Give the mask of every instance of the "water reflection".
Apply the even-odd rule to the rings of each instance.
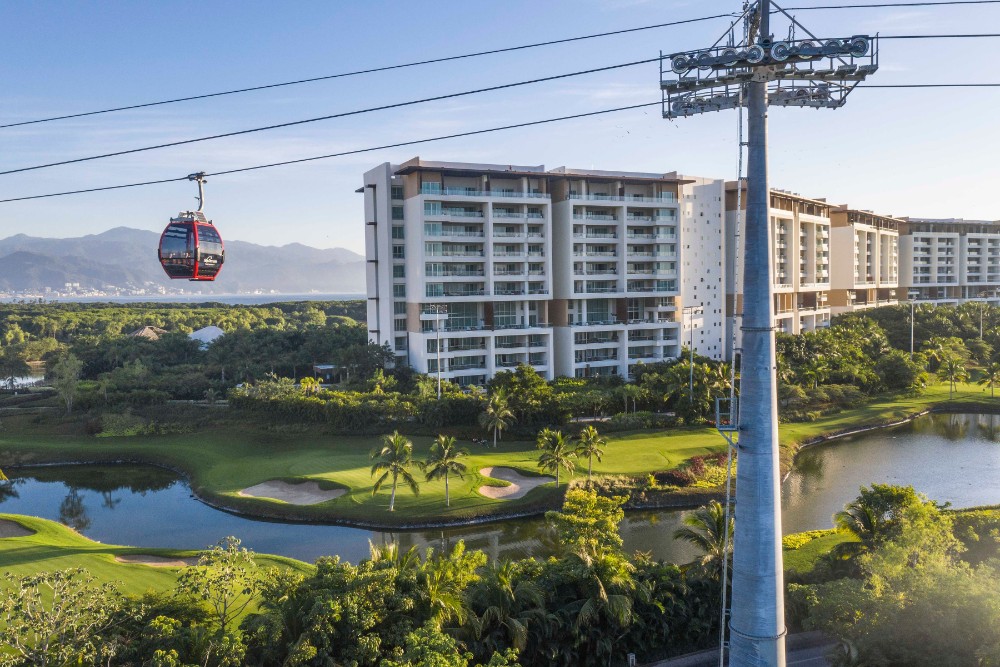
[[[804,450],[797,459],[796,467],[782,486],[783,526],[785,533],[833,526],[832,515],[857,495],[859,488],[874,482],[913,486],[918,491],[939,502],[950,502],[955,508],[1000,503],[1000,486],[994,482],[1000,475],[1000,415],[931,414],[904,425],[838,440]]]
[[[5,481],[0,481],[0,503],[2,503],[6,500],[11,498],[15,499],[20,497],[16,487],[24,483],[23,479],[16,478]]]
[[[214,510],[193,498],[187,485],[171,472],[151,467],[124,466],[60,466],[7,471],[13,481],[0,485],[0,511],[39,516],[63,522],[101,542],[154,547],[203,548],[229,535],[239,536],[250,549],[312,561],[321,556],[336,554],[353,563],[369,555],[369,541],[375,544],[398,542],[403,549],[449,549],[460,539],[470,548],[484,550],[491,559],[552,556],[559,553],[558,537],[542,518],[526,519],[459,528],[412,531],[373,531],[342,527],[257,521]],[[832,515],[857,495],[858,488],[874,482],[911,485],[936,500],[960,507],[1000,503],[1000,485],[993,483],[1000,475],[1000,415],[930,415],[907,425],[846,438],[805,450],[782,487],[783,527],[786,533],[832,526]],[[620,528],[627,552],[647,551],[655,558],[681,564],[697,556],[692,546],[672,540],[673,531],[682,525],[683,512],[666,510],[628,513]]]
[[[91,526],[91,520],[88,516],[84,501],[77,488],[71,487],[69,492],[59,506],[59,521],[78,532],[83,532]]]

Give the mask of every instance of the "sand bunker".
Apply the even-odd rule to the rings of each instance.
[[[26,527],[15,521],[4,519],[0,519],[0,538],[8,538],[29,536],[35,533],[35,531]]]
[[[176,558],[142,554],[132,554],[130,555],[121,555],[114,557],[117,562],[129,564],[139,564],[156,567],[183,567],[196,565],[198,561],[197,557]]]
[[[322,489],[316,481],[309,481],[294,484],[289,482],[278,480],[272,480],[246,488],[239,492],[239,495],[244,496],[266,498],[279,500],[290,504],[303,505],[310,505],[325,502],[339,497],[345,494],[346,490],[341,488],[331,489]]]
[[[485,486],[479,487],[479,493],[489,498],[506,500],[522,498],[530,491],[539,486],[555,481],[553,477],[543,476],[531,477],[525,476],[512,469],[504,467],[486,467],[479,471],[481,475],[510,482],[510,485],[502,487]]]

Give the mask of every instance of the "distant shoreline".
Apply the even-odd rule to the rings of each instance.
[[[67,297],[0,297],[0,303],[36,302],[38,298],[43,298],[45,303],[213,303],[222,303],[230,305],[259,305],[271,303],[309,301],[344,301],[363,300],[366,296],[362,293],[291,293],[287,294],[174,294],[170,295]]]

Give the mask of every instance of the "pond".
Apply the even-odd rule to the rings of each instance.
[[[486,525],[438,530],[383,532],[336,526],[269,522],[240,517],[211,508],[193,497],[186,483],[171,472],[144,466],[57,466],[8,471],[14,482],[0,497],[0,511],[40,516],[62,522],[100,542],[156,547],[201,548],[233,534],[256,552],[280,554],[312,562],[321,555],[338,555],[353,563],[368,555],[369,544],[396,541],[403,547],[445,547],[463,538],[469,548],[482,549],[492,557],[545,556],[553,552],[554,538],[542,519],[510,520]],[[845,438],[805,450],[782,488],[785,533],[833,526],[831,516],[857,494],[858,487],[874,482],[910,484],[933,499],[962,507],[1000,503],[1000,420],[1000,416],[970,415],[929,415],[902,426]],[[650,551],[655,558],[686,563],[696,555],[691,546],[672,540],[673,531],[682,523],[683,511],[630,511],[620,528],[627,550]]]

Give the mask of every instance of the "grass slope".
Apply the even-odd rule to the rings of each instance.
[[[18,576],[25,576],[39,572],[83,568],[101,582],[121,581],[123,593],[141,594],[147,591],[164,591],[173,588],[180,569],[170,567],[152,567],[144,565],[120,563],[115,560],[116,556],[131,554],[154,555],[176,558],[197,556],[199,552],[166,549],[140,548],[102,544],[89,539],[56,522],[22,515],[0,514],[0,520],[12,520],[35,532],[31,535],[0,539],[0,571]],[[305,573],[311,570],[312,565],[279,556],[259,555],[256,560],[259,565],[289,568]],[[0,589],[6,584],[0,579]]]

